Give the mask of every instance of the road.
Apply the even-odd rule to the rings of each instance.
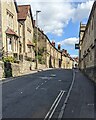
[[[83,75],[77,70],[73,70],[55,69],[51,69],[53,70],[44,71],[16,78],[11,80],[11,79],[8,80],[2,84],[2,108],[3,118],[41,118],[45,120],[49,119],[50,118],[83,118],[81,117],[86,118],[91,117],[89,118],[94,118],[95,114],[94,115],[95,111],[94,106],[95,106],[94,101],[94,84]]]

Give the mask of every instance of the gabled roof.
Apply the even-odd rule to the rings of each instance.
[[[14,0],[14,2],[16,9],[16,10],[18,14],[18,9],[17,5],[16,0]]]
[[[18,7],[18,19],[21,20],[25,20],[28,14],[28,10],[30,9],[30,5],[21,5],[19,6]]]
[[[73,59],[78,63],[79,59],[78,57],[74,57]]]
[[[29,5],[19,5],[18,8],[18,20],[26,20],[28,13],[29,10],[30,12],[32,23],[33,27],[34,26],[33,23],[33,19],[32,15],[31,6]]]
[[[12,29],[8,28],[6,31],[6,34],[13,35],[19,37]]]

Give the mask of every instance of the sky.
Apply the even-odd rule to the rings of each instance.
[[[45,0],[47,1],[43,0],[15,0],[17,1],[17,5],[28,4],[32,5],[31,6],[32,13],[33,17],[33,19],[36,19],[36,11],[38,10],[42,11],[38,14],[38,24],[39,28],[43,30],[46,35],[47,35],[50,40],[51,41],[55,41],[56,45],[57,48],[58,44],[61,44],[61,49],[66,49],[71,56],[74,57],[78,56],[78,50],[75,49],[75,43],[78,43],[79,41],[79,32],[80,22],[81,22],[86,24],[93,4],[93,0]]]

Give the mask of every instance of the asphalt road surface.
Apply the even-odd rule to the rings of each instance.
[[[95,91],[94,87],[95,88],[94,84],[83,75],[77,70],[73,70],[55,69],[51,69],[53,70],[49,70],[36,73],[19,77],[12,79],[7,79],[2,85],[2,114],[3,118],[41,118],[45,120],[47,120],[51,118],[59,118],[57,119],[66,118],[94,118],[95,116]]]

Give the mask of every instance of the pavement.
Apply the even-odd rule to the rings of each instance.
[[[60,118],[58,119],[65,118],[95,118],[95,85],[79,71],[77,70],[73,70],[55,69],[45,71],[37,72],[34,74],[30,74],[16,78],[14,78],[14,80],[9,79],[7,82],[2,83],[2,112],[3,118],[41,118],[45,120],[53,118]],[[60,116],[61,118],[58,117]]]
[[[95,97],[96,99],[95,94],[96,90],[95,89],[96,87],[92,81],[90,80],[79,71],[76,71],[75,80],[75,84],[74,82],[73,88],[68,101],[66,107],[66,109],[64,111],[63,118],[95,118],[95,112],[96,114],[95,107],[96,102]]]
[[[31,70],[25,73],[20,73],[20,75],[12,77],[6,78],[0,78],[0,82],[5,81],[7,80],[16,78],[24,76],[29,74],[33,74],[39,72],[49,70],[54,69],[52,68],[45,68],[43,69],[39,69]]]

